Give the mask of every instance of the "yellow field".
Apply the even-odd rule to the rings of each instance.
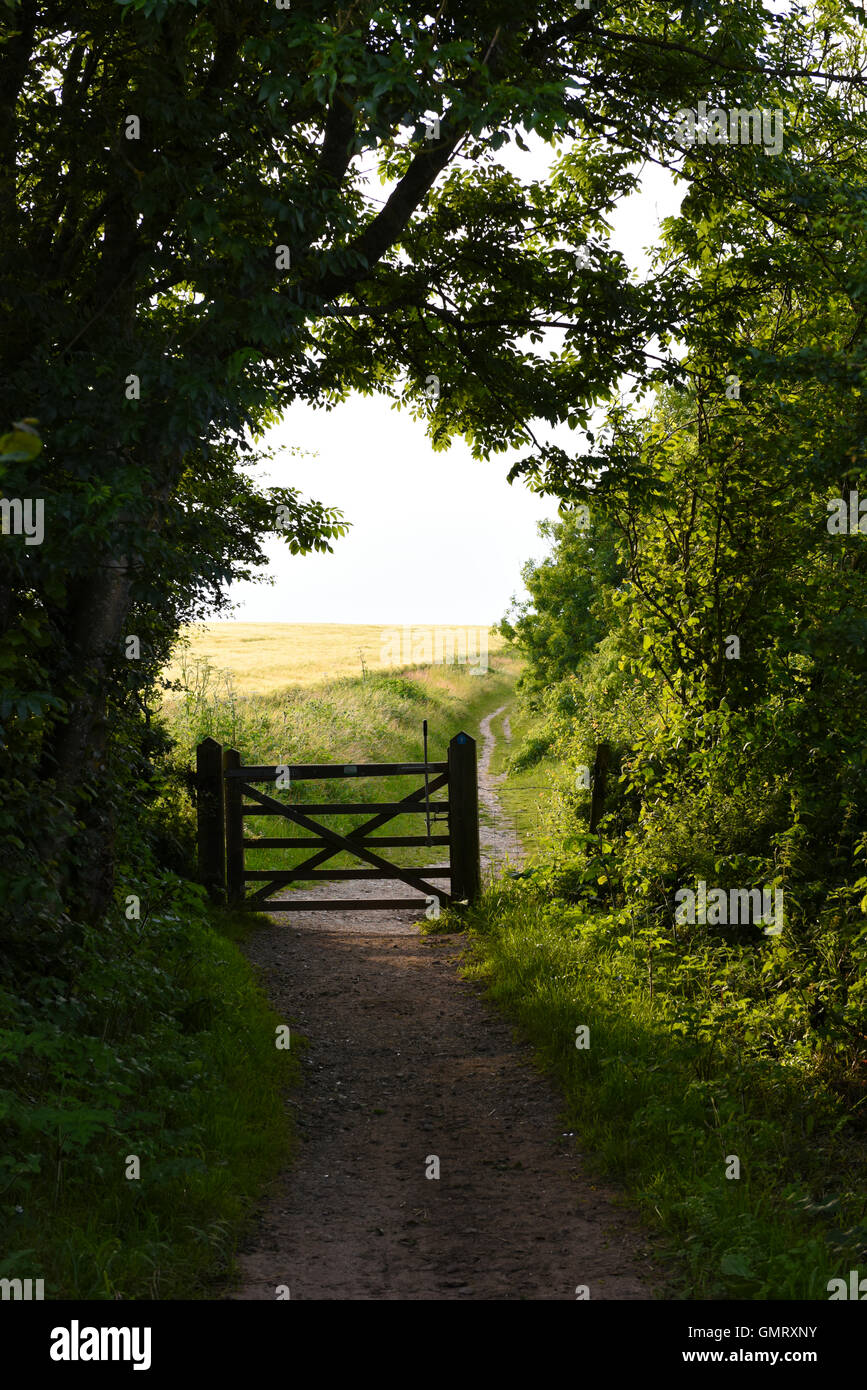
[[[216,672],[230,672],[232,686],[238,694],[267,694],[290,685],[308,685],[342,676],[362,676],[362,662],[368,671],[459,660],[471,669],[485,669],[486,657],[503,648],[503,638],[490,632],[488,624],[452,624],[391,627],[380,625],[303,624],[220,622],[188,628],[183,636],[187,646],[179,646],[165,675],[180,680],[185,662],[190,667],[195,660],[206,660]]]

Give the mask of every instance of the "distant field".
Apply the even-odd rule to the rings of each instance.
[[[165,675],[172,679],[181,679],[185,668],[194,668],[196,662],[207,661],[215,672],[229,672],[233,689],[239,694],[269,694],[291,685],[309,685],[339,677],[363,675],[363,667],[370,671],[430,664],[457,659],[472,668],[484,665],[484,655],[502,650],[504,639],[491,633],[488,624],[450,624],[397,627],[377,625],[301,624],[218,622],[188,629]]]

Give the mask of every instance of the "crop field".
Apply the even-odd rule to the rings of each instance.
[[[422,719],[428,719],[431,761],[445,759],[450,738],[461,729],[477,738],[480,719],[511,699],[520,664],[511,651],[499,651],[485,671],[474,676],[472,666],[443,664],[338,675],[305,685],[284,680],[267,693],[243,693],[245,671],[239,669],[238,684],[227,687],[201,659],[190,669],[184,691],[167,694],[164,712],[182,764],[194,765],[196,744],[207,736],[239,751],[243,762],[269,765],[326,762],[388,762],[419,761],[423,758]],[[411,789],[403,776],[389,778],[296,782],[287,793],[270,786],[262,788],[275,798],[295,803],[357,801],[369,796],[383,801],[396,801]],[[248,869],[287,868],[306,857],[304,850],[258,850],[250,847],[247,852]],[[420,834],[418,815],[397,816],[387,831],[400,836]],[[367,816],[325,816],[322,822],[343,835],[364,822]],[[250,816],[245,823],[250,840],[276,834],[272,820]],[[430,848],[412,848],[395,855],[395,862],[422,864],[430,862]],[[335,869],[357,867],[351,857],[339,854],[329,865]],[[341,628],[343,634],[360,629]]]
[[[491,632],[488,624],[388,625],[297,624],[221,622],[186,628],[165,676],[173,681],[194,679],[196,668],[206,662],[224,688],[230,687],[237,695],[270,694],[292,686],[306,686],[343,677],[362,677],[366,672],[455,663],[484,670],[485,657],[503,649],[503,637]]]

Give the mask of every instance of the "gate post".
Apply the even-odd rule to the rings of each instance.
[[[241,768],[241,756],[235,749],[224,749],[222,767],[224,785],[227,901],[230,906],[237,906],[242,900],[244,893],[243,867],[244,863],[242,801],[241,778],[225,778],[225,772]]]
[[[597,746],[593,771],[589,829],[591,833],[595,832],[603,816],[606,794],[607,773],[610,754],[610,745],[605,741]]]
[[[476,742],[464,732],[460,732],[452,738],[448,748],[449,846],[452,897],[458,900],[476,901],[481,891]]]
[[[205,885],[212,900],[219,903],[225,901],[225,849],[222,762],[223,751],[221,745],[209,736],[196,748],[196,794],[198,873],[199,880]]]

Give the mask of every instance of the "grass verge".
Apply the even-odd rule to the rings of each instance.
[[[0,1005],[6,1024],[0,1033],[3,1074],[0,1114],[4,1143],[0,1169],[4,1231],[0,1278],[44,1278],[46,1299],[206,1299],[231,1271],[233,1251],[245,1218],[265,1183],[284,1165],[292,1146],[283,1093],[298,1078],[297,1037],[288,1051],[274,1045],[279,1020],[269,1007],[235,941],[253,925],[249,917],[213,912],[196,886],[139,867],[127,890],[140,898],[141,918],[129,921],[119,906],[99,931],[88,931],[74,949],[62,978],[44,977],[26,997],[4,989]]]
[[[517,747],[497,749],[494,770],[514,769],[500,790],[506,807],[520,808],[532,780],[539,810],[517,822],[531,864],[529,878],[497,883],[461,922],[469,931],[468,977],[484,982],[493,1001],[531,1040],[541,1066],[555,1078],[565,1099],[567,1124],[578,1133],[590,1169],[617,1181],[657,1232],[672,1263],[675,1290],[687,1298],[828,1299],[827,1283],[867,1261],[867,1203],[863,1182],[865,1150],[863,1120],[827,1081],[813,1051],[776,1047],[784,1005],[773,993],[777,956],[788,949],[782,939],[764,941],[761,953],[719,943],[674,942],[628,907],[615,911],[603,903],[595,882],[584,891],[569,891],[547,867],[556,848],[546,836],[545,819],[556,793],[548,779],[554,765],[529,715],[511,718]],[[439,929],[454,929],[447,913]]]

